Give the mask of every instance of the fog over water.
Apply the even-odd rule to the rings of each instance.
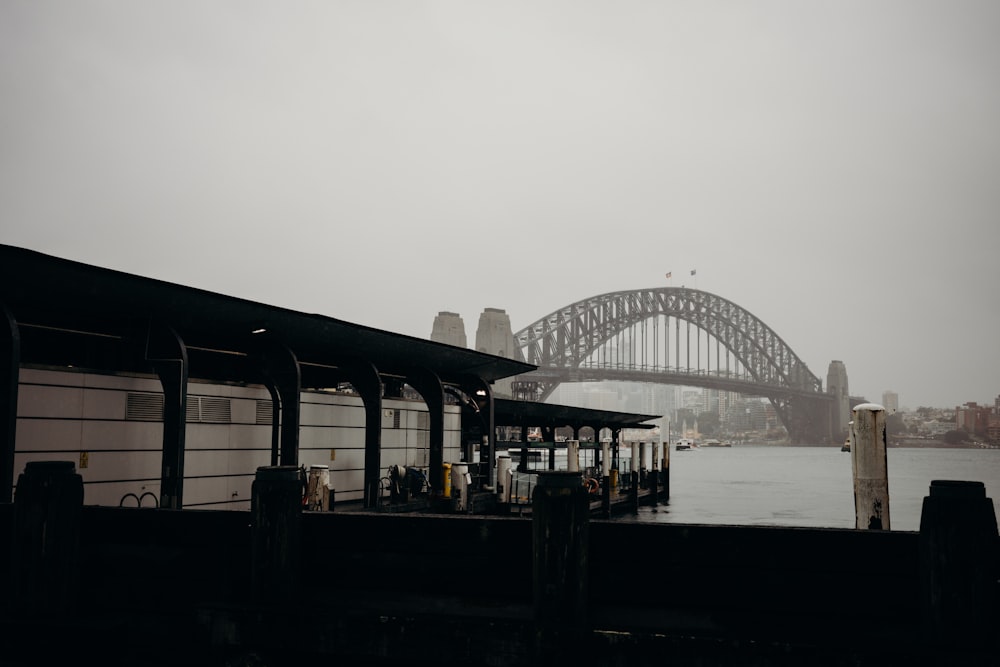
[[[1000,3],[987,0],[684,2],[525,1],[473,3],[456,0],[356,2],[5,0],[0,12],[0,243],[424,338],[439,310],[461,313],[471,341],[484,307],[505,309],[515,331],[569,303],[611,291],[684,284],[729,298],[770,325],[823,381],[831,359],[845,362],[852,394],[879,401],[884,390],[898,391],[901,407],[953,407],[966,401],[991,402],[1000,392],[1000,315],[996,292],[1000,279]]]

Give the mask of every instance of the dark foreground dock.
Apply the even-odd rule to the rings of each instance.
[[[27,486],[14,504],[0,505],[4,571],[10,574],[0,632],[0,665],[9,666],[48,664],[155,665],[529,665],[574,662],[590,665],[755,665],[906,666],[930,664],[997,665],[997,529],[991,501],[978,490],[968,499],[950,488],[926,498],[921,532],[649,524],[591,519],[584,489],[558,474],[538,485],[532,518],[361,512],[302,512],[300,503],[283,501],[278,488],[263,491],[251,512],[86,507],[58,485]]]

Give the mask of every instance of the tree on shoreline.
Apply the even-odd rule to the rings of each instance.
[[[950,430],[945,433],[942,439],[947,444],[953,445],[962,443],[970,440],[969,434],[963,430]]]

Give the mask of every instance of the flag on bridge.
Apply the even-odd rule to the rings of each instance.
[[[695,275],[696,275],[696,270],[692,269],[690,273],[692,276]]]
[[[667,279],[670,279],[672,275],[672,272],[668,272],[665,274]]]

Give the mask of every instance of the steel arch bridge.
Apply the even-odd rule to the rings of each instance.
[[[518,397],[545,400],[560,383],[615,380],[704,387],[768,398],[793,443],[819,443],[831,440],[831,409],[835,396],[824,392],[821,380],[813,374],[778,334],[750,312],[731,301],[704,291],[681,287],[660,287],[607,293],[581,300],[551,313],[514,334],[515,355],[539,368],[515,380]]]

